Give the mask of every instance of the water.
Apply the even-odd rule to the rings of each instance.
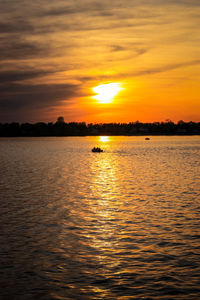
[[[18,300],[29,299],[134,299],[200,299],[200,230],[200,188],[199,181],[200,137],[151,137],[150,141],[145,141],[143,137],[113,137],[101,139],[97,137],[65,138],[20,138],[0,139],[0,295],[0,299],[14,299]],[[93,146],[99,146],[105,150],[103,153],[91,153]]]

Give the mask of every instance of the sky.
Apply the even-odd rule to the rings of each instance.
[[[200,122],[200,0],[72,0],[59,0],[55,1],[43,0],[0,0],[0,122],[55,122],[58,116],[63,116],[66,122],[134,122],[138,120],[142,122],[150,122],[170,120],[175,122],[179,120]],[[92,88],[112,83],[120,86],[119,92],[115,96],[110,103],[101,103]]]

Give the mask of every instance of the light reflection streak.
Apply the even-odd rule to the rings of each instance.
[[[108,136],[99,136],[99,141],[102,142],[109,142],[110,141],[110,137]]]
[[[104,153],[100,156],[96,156],[91,166],[93,177],[90,188],[91,188],[91,199],[89,204],[90,206],[91,212],[96,223],[95,228],[95,232],[89,233],[88,237],[90,240],[90,246],[96,249],[98,254],[96,257],[97,260],[100,265],[104,266],[104,276],[109,276],[110,270],[116,267],[119,263],[117,259],[115,259],[113,255],[117,252],[118,244],[118,227],[116,224],[116,220],[120,204],[119,198],[119,194],[117,172],[117,162],[113,159],[109,153]]]

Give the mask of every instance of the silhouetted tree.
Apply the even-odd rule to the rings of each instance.
[[[35,124],[25,123],[20,125],[19,123],[4,124],[0,124],[0,137],[13,136],[74,136],[97,135],[163,135],[200,135],[200,122],[196,123],[191,121],[192,122],[185,122],[181,120],[177,122],[177,125],[170,120],[166,120],[165,122],[143,123],[139,122],[139,121],[127,123],[91,123],[87,124],[84,122],[75,122],[65,123],[63,117],[58,117],[57,122],[55,123],[48,123],[40,122]]]
[[[59,116],[57,119],[57,123],[64,123],[64,117],[63,116]]]

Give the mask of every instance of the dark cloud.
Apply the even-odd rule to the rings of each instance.
[[[0,37],[0,61],[9,60],[15,59],[13,60],[24,59],[38,57],[43,57],[49,55],[51,55],[51,52],[49,48],[45,45],[37,43],[30,42],[23,40],[20,38],[13,37],[8,40],[2,38],[2,40]]]
[[[56,5],[40,3],[40,5],[30,3],[28,7],[24,2],[19,0],[8,4],[11,10],[13,6],[13,9],[9,16],[4,17],[0,22],[0,33],[5,33],[9,34],[13,33],[28,34],[41,34],[50,33],[68,30],[72,31],[95,30],[108,29],[114,27],[130,26],[128,19],[138,20],[156,18],[157,14],[149,11],[148,9],[141,8],[138,4],[125,1],[127,5],[123,5],[121,1],[110,2],[102,1],[103,2],[95,1],[77,1],[73,4],[68,2],[58,1]],[[0,2],[0,8],[2,5],[1,0]],[[141,24],[145,25],[146,21]],[[6,7],[4,3],[4,11]],[[113,25],[111,21],[117,21],[113,23]]]
[[[6,110],[12,110],[27,107],[35,109],[35,108],[39,109],[41,108],[55,106],[61,104],[65,100],[69,100],[76,96],[80,95],[80,91],[81,87],[79,85],[63,84],[43,84],[33,85],[25,84],[27,85],[21,84],[17,84],[11,83],[9,84],[0,85],[0,92],[1,96],[0,103],[0,109]]]
[[[5,33],[9,34],[12,33],[21,33],[25,32],[26,33],[32,31],[34,27],[33,26],[28,20],[22,19],[21,17],[19,18],[10,18],[6,20],[2,21],[0,21],[0,34]]]
[[[69,3],[60,4],[60,6],[51,7],[50,9],[46,9],[40,12],[41,16],[61,16],[66,15],[68,16],[77,14],[86,15],[90,15],[97,16],[95,15],[106,16],[113,16],[115,12],[114,9],[118,7],[117,0],[115,4],[113,3],[106,2],[102,1],[103,2],[93,1],[83,1],[77,1],[79,2],[73,4],[73,2]]]
[[[83,4],[82,0],[70,2],[62,1],[57,2],[61,5],[52,6],[51,8],[46,7],[44,10],[40,10],[39,15],[44,16],[61,16],[65,15],[70,17],[76,14],[107,17],[115,17],[119,18],[120,16],[125,18],[129,17],[140,18],[150,18],[158,16],[155,12],[148,10],[155,7],[176,6],[200,6],[199,0],[165,0],[167,1],[159,0],[150,0],[132,1],[128,0],[118,1],[117,0],[113,1],[97,1],[85,0]]]
[[[17,70],[14,70],[10,71],[0,71],[0,86],[1,86],[6,83],[10,82],[23,81],[29,79],[40,77],[42,76],[50,73],[49,71],[35,70]]]
[[[65,5],[67,6],[56,7],[49,9],[47,9],[41,12],[40,13],[41,16],[59,16],[68,15],[68,16],[76,14],[85,14],[86,11],[89,12],[95,9],[91,9],[91,7],[85,7],[84,5],[74,6],[70,6],[72,7]]]
[[[49,114],[52,110],[57,109],[61,106],[65,105],[67,111],[67,105],[74,102],[75,98],[79,98],[82,92],[80,85],[66,84],[40,84],[36,85],[7,83],[8,84],[0,85],[0,123],[11,122],[15,121],[20,122],[35,122],[35,120],[50,121],[57,117],[55,116],[49,118]]]

